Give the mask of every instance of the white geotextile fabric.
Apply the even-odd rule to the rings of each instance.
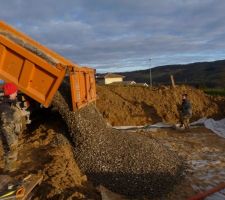
[[[157,123],[152,125],[140,126],[114,126],[113,128],[121,130],[125,130],[136,129],[148,129],[163,128],[170,128],[174,126],[174,125],[162,122]]]
[[[203,125],[207,128],[211,130],[218,135],[225,138],[225,118],[217,121],[211,118],[210,119],[204,118],[202,118],[195,122],[191,123],[191,125]]]
[[[120,130],[124,130],[133,129],[140,129],[146,127],[144,126],[113,126],[113,128]]]
[[[163,123],[165,122],[161,122],[151,125],[146,126],[149,128],[170,128],[174,126],[173,124]]]
[[[192,127],[197,126],[199,125],[204,126],[209,129],[215,133],[219,136],[225,138],[225,118],[217,121],[211,118],[207,119],[208,118],[202,118],[190,124]],[[148,129],[163,128],[175,127],[174,126],[174,125],[161,122],[160,122],[153,125],[141,126],[117,126],[112,128],[114,128],[122,130],[128,130],[143,129],[147,130]]]

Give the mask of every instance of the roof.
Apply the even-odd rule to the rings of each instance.
[[[126,77],[118,74],[111,73],[109,73],[105,75],[104,78],[124,78]]]

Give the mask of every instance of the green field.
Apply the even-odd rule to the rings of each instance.
[[[207,89],[203,89],[205,93],[213,96],[225,96],[225,88],[205,88]]]

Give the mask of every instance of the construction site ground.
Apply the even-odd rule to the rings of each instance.
[[[40,119],[33,123],[22,135],[20,141],[19,150],[18,169],[14,172],[7,173],[16,179],[19,179],[31,173],[42,173],[44,178],[41,184],[35,191],[32,199],[101,199],[101,195],[99,187],[93,185],[87,176],[81,172],[74,156],[74,149],[68,131],[66,124],[62,121],[61,116],[57,113],[48,111],[40,114]],[[225,103],[222,97],[213,98],[206,95],[201,91],[193,88],[181,86],[175,89],[167,87],[154,88],[153,90],[143,87],[103,86],[99,86],[97,106],[107,122],[113,125],[142,125],[151,124],[162,121],[167,122],[176,123],[179,115],[178,110],[181,94],[185,92],[190,94],[190,98],[193,105],[194,114],[192,120],[198,119],[202,117],[211,117],[218,119],[225,117],[224,112]],[[225,139],[220,137],[203,127],[199,127],[184,131],[176,130],[171,128],[157,129],[153,131],[129,131],[129,134],[142,135],[143,137],[156,139],[160,144],[173,151],[186,161],[186,169],[183,174],[183,178],[168,194],[164,194],[158,199],[185,199],[195,194],[200,191],[210,188],[224,181],[225,167]],[[135,199],[152,199],[138,194],[137,193]],[[127,198],[118,196],[114,197],[110,193],[111,199]],[[3,149],[1,144],[0,156],[3,157]],[[119,134],[128,134],[128,131],[123,131]],[[0,167],[3,168],[3,159],[0,162]]]
[[[184,178],[181,183],[176,186],[172,192],[168,194],[165,198],[170,200],[175,199],[179,199],[183,200],[188,198],[199,192],[205,191],[214,187],[221,183],[225,182],[224,173],[225,175],[225,139],[218,136],[214,133],[207,129],[203,127],[196,127],[189,130],[176,130],[167,128],[159,129],[155,132],[147,131],[139,131],[138,130],[139,134],[143,134],[147,137],[153,137],[173,151],[177,152],[177,154],[186,160],[187,168],[184,174]]]
[[[172,123],[174,124],[179,123],[179,109],[181,102],[181,95],[187,93],[192,104],[193,108],[193,116],[191,122],[204,117],[220,119],[225,117],[225,97],[214,97],[207,95],[201,90],[186,86],[179,86],[175,88],[163,86],[150,89],[147,87],[127,86],[111,85],[109,86],[98,86],[99,101],[97,105],[102,114],[109,123],[115,126],[137,126],[161,122]],[[140,134],[144,134],[147,137],[154,138],[186,160],[187,168],[184,174],[184,179],[174,189],[169,195],[164,197],[166,199],[185,199],[197,193],[211,188],[225,181],[224,176],[225,171],[224,168],[225,163],[224,152],[225,139],[218,136],[214,133],[204,127],[192,128],[187,131],[183,131],[170,128],[157,129],[156,131],[136,131]]]
[[[41,119],[40,119],[25,131],[20,139],[19,148],[19,153],[17,166],[17,170],[14,172],[2,172],[2,174],[7,174],[17,180],[19,180],[30,174],[43,174],[43,180],[41,184],[34,193],[34,199],[100,199],[96,189],[92,185],[84,174],[82,174],[74,158],[72,145],[66,135],[66,128],[56,113],[47,114],[45,111],[39,114],[47,116]],[[1,164],[3,167],[3,159],[1,159]]]

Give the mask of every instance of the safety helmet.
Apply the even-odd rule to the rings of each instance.
[[[12,83],[5,83],[3,86],[4,95],[7,96],[8,96],[18,91],[18,89],[16,85]]]

